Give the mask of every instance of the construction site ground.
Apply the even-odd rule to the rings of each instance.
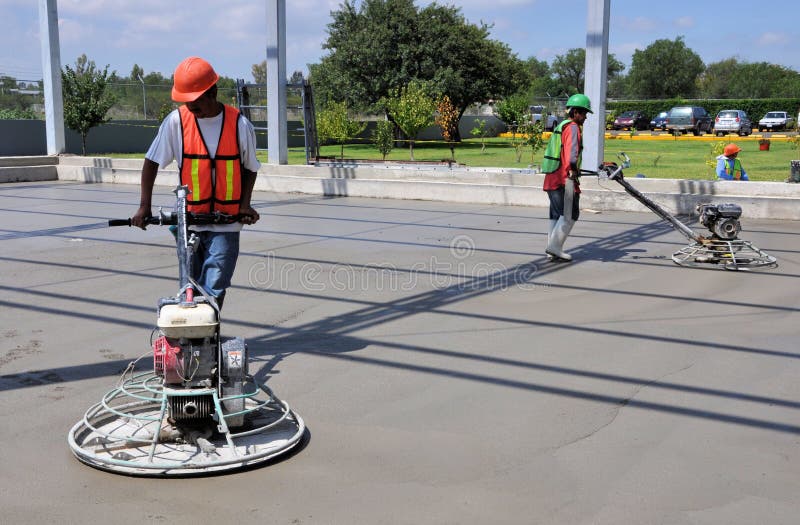
[[[0,507],[4,524],[81,523],[480,524],[795,524],[800,513],[800,238],[797,221],[749,220],[745,209],[741,236],[777,258],[780,267],[755,273],[681,268],[670,257],[688,241],[652,213],[584,212],[565,248],[576,258],[572,264],[548,262],[543,255],[548,222],[546,208],[259,193],[253,198],[262,220],[242,233],[241,257],[223,309],[223,335],[247,338],[252,371],[304,418],[309,432],[296,452],[257,469],[206,478],[152,479],[115,475],[85,466],[72,457],[66,438],[69,428],[112,387],[132,360],[147,368],[157,299],[177,292],[175,242],[166,228],[107,228],[107,219],[130,217],[139,203],[137,185],[45,182],[0,185],[0,273],[2,280],[0,343]],[[174,195],[160,187],[154,200],[169,210]]]

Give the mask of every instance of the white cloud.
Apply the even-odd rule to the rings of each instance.
[[[757,40],[757,43],[762,46],[781,45],[786,44],[790,42],[789,36],[784,33],[778,32],[767,32],[760,35]]]
[[[679,28],[691,28],[695,26],[695,19],[690,16],[686,16],[675,19],[673,22],[674,25]]]
[[[616,30],[639,32],[651,32],[657,28],[657,22],[651,18],[642,16],[631,18],[624,16],[614,17],[614,25],[613,29]]]
[[[532,6],[536,4],[538,0],[493,0],[490,4],[494,7],[509,7],[528,6]],[[452,3],[458,7],[467,8],[485,8],[487,4],[486,0],[462,0],[458,2],[454,2]],[[449,4],[449,2],[440,2],[439,3]]]
[[[550,62],[554,58],[559,55],[563,55],[569,50],[564,47],[557,48],[551,47],[545,47],[539,49],[534,56],[539,60],[544,60]]]
[[[133,7],[130,3],[123,0],[58,0],[58,7],[59,16],[63,15],[91,15],[114,16],[114,13],[119,13],[127,10]]]
[[[95,32],[94,27],[70,18],[63,18],[59,17],[58,27],[59,29],[59,38],[61,42],[67,44],[80,42],[83,40],[92,38]]]

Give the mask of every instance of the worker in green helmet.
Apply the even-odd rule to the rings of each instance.
[[[549,233],[545,252],[550,260],[567,262],[572,260],[572,256],[562,250],[567,238],[579,216],[579,199],[580,193],[579,178],[582,148],[582,126],[588,114],[592,112],[589,98],[583,94],[575,94],[568,98],[566,105],[568,118],[559,124],[553,132],[545,152],[542,170],[545,174],[543,190],[547,192],[550,201],[549,218]]]

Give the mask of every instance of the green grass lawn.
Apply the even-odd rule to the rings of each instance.
[[[631,157],[632,167],[626,171],[632,175],[639,173],[656,178],[705,179],[713,180],[716,176],[713,168],[705,162],[716,158],[711,152],[715,142],[725,144],[730,141],[722,138],[718,141],[695,141],[684,138],[661,140],[632,140],[623,138],[605,140],[605,161],[615,161],[618,152],[623,151]],[[773,140],[769,151],[758,151],[758,141],[737,141],[742,150],[739,156],[751,180],[764,181],[786,181],[790,171],[790,159],[800,159],[800,153],[789,142]],[[487,139],[485,152],[481,153],[480,141],[473,139],[465,140],[455,148],[456,161],[471,167],[491,167],[526,168],[531,164],[541,164],[544,151],[539,151],[532,160],[529,150],[522,155],[521,162],[516,162],[516,152],[507,138]],[[438,161],[450,159],[450,151],[444,144],[422,143],[414,147],[415,160]],[[345,145],[345,159],[367,159],[380,160],[380,155],[373,145]],[[289,152],[289,164],[303,164],[305,160],[303,148],[292,148]],[[395,148],[386,160],[410,160],[408,148]],[[323,146],[320,154],[324,156],[339,156],[340,146]]]
[[[631,157],[632,165],[625,173],[630,176],[640,173],[651,178],[704,179],[711,180],[715,178],[714,169],[705,163],[714,157],[710,152],[715,142],[726,143],[731,140],[707,141],[695,141],[684,138],[661,140],[633,140],[621,136],[615,139],[605,139],[605,161],[615,161],[617,152],[623,151]],[[789,142],[773,140],[769,151],[759,151],[757,140],[734,140],[742,149],[740,159],[751,180],[760,181],[785,181],[790,174],[790,159],[800,159],[800,154]],[[455,158],[458,163],[471,167],[527,168],[531,164],[541,164],[543,151],[539,151],[533,160],[528,150],[523,154],[520,162],[516,162],[516,153],[508,138],[486,139],[486,149],[482,154],[480,141],[476,139],[466,139],[455,147]],[[414,156],[416,161],[442,161],[450,158],[450,150],[444,143],[424,142],[415,145]],[[372,144],[351,144],[344,147],[344,159],[380,161],[381,155]],[[305,155],[303,148],[289,148],[288,155],[289,164],[305,164]],[[395,148],[386,158],[391,161],[409,161],[410,157],[408,148]],[[321,147],[321,155],[331,157],[340,155],[340,146],[331,145]],[[144,154],[112,154],[108,156],[120,158],[142,158]],[[267,162],[267,151],[258,151],[258,159]]]
[[[625,172],[631,175],[639,173],[652,178],[716,179],[715,168],[705,163],[717,156],[710,153],[715,142],[728,143],[730,139],[710,142],[690,141],[680,139],[660,141],[605,140],[605,160],[610,161],[615,160],[617,152],[623,151],[631,157],[631,168]],[[739,158],[750,179],[754,181],[785,181],[790,173],[790,160],[800,158],[800,153],[789,142],[772,140],[769,151],[759,151],[758,141],[738,141],[734,140],[742,149]]]

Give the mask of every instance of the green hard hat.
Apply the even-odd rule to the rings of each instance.
[[[585,95],[580,93],[570,96],[566,104],[566,108],[574,107],[586,109],[589,113],[593,113],[591,109],[590,99]]]

